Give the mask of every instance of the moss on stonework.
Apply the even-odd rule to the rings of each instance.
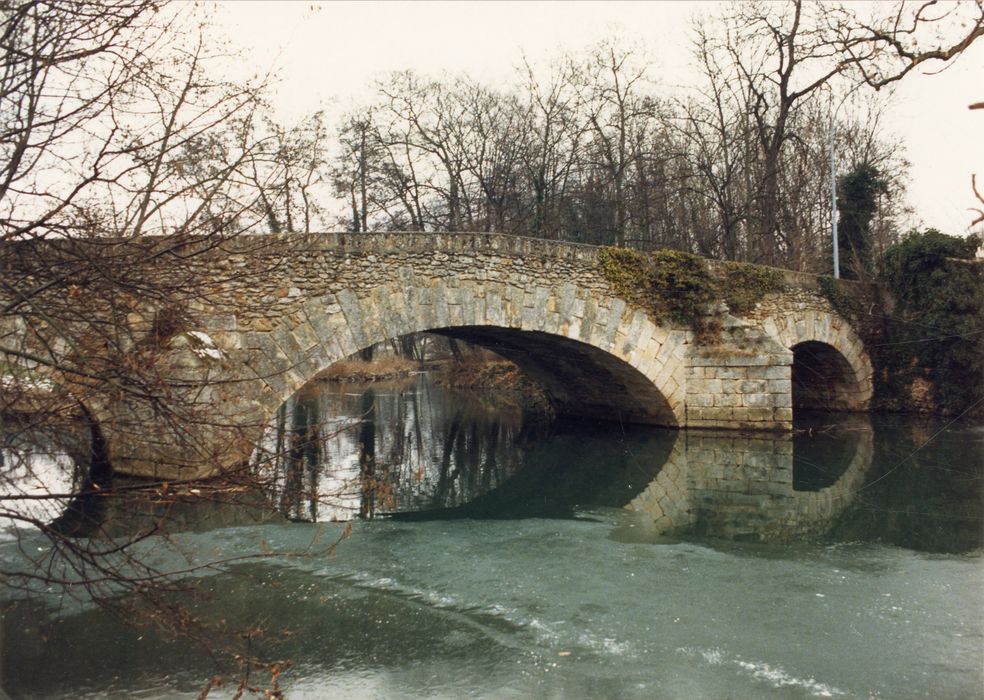
[[[981,240],[973,236],[961,238],[929,230],[921,233],[912,232],[885,252],[878,262],[876,282],[882,292],[875,294],[873,285],[861,285],[827,277],[818,278],[819,290],[836,312],[849,321],[864,342],[870,354],[874,370],[874,407],[880,410],[917,410],[951,415],[968,413],[980,415],[984,404],[984,355],[980,341],[981,321],[984,317],[984,266],[974,260]]]
[[[613,287],[617,294],[630,303],[648,311],[656,317],[660,315],[656,308],[652,307],[649,300],[649,262],[647,256],[639,251],[622,248],[604,248],[599,252],[598,259],[599,267],[602,274]]]
[[[857,289],[848,287],[844,282],[831,276],[820,276],[817,281],[820,294],[829,302],[834,310],[849,321],[853,326],[857,327],[861,321],[860,316],[862,309],[862,303],[858,296]]]
[[[634,250],[618,248],[604,248],[599,254],[599,263],[602,274],[613,286],[618,294],[631,303],[647,310],[657,323],[667,320],[697,328],[707,313],[707,305],[717,298],[716,282],[709,272],[703,259],[696,255],[672,250],[658,250],[648,255]]]
[[[711,309],[714,302],[724,301],[734,313],[748,313],[767,294],[780,291],[784,284],[781,270],[740,263],[725,263],[722,274],[714,274],[705,258],[676,250],[660,249],[648,254],[624,248],[603,248],[599,254],[599,267],[602,274],[612,285],[617,293],[628,302],[647,311],[656,323],[670,321],[689,326],[704,340],[711,340],[717,336],[721,325]]]
[[[722,296],[732,313],[741,314],[750,312],[768,294],[781,292],[784,286],[782,270],[744,263],[726,262],[724,266],[724,276],[721,282]]]

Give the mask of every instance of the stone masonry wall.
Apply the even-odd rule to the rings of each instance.
[[[870,367],[859,340],[816,291],[811,278],[791,277],[784,293],[766,298],[754,312],[739,318],[723,313],[724,329],[718,343],[700,346],[689,328],[657,323],[619,297],[599,271],[597,247],[491,234],[330,233],[244,236],[192,255],[199,242],[191,241],[173,263],[195,274],[204,286],[186,301],[193,330],[207,335],[215,345],[215,353],[196,353],[188,343],[172,343],[168,360],[187,385],[200,384],[193,396],[210,423],[237,427],[235,431],[216,429],[196,442],[224,445],[223,454],[212,457],[212,473],[246,457],[280,403],[329,365],[374,343],[408,333],[443,329],[499,350],[542,381],[562,413],[671,426],[780,430],[791,429],[791,347],[808,339],[826,343],[845,355],[859,389],[858,408],[870,398]],[[175,462],[166,434],[112,445],[117,464],[129,473],[161,476],[176,471],[182,477],[207,475],[193,457]],[[157,308],[144,302],[126,317],[137,339],[150,328]],[[124,405],[98,408],[103,417],[122,416],[137,409]],[[162,239],[156,245],[174,247],[174,241]]]

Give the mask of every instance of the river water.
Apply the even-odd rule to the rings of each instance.
[[[313,384],[284,407],[257,453],[257,471],[271,482],[267,503],[281,518],[228,526],[197,526],[185,513],[172,529],[169,547],[151,539],[136,546],[139,556],[173,568],[262,550],[291,553],[218,566],[193,578],[203,596],[190,603],[194,613],[230,629],[223,642],[241,653],[293,662],[278,680],[289,698],[954,698],[984,698],[984,520],[984,431],[980,426],[893,417],[799,416],[796,436],[757,436],[548,421],[526,413],[502,395],[444,390],[422,375],[409,384]],[[53,586],[28,599],[9,594],[3,617],[0,678],[11,697],[67,698],[88,697],[194,698],[216,672],[228,679],[208,697],[231,697],[239,679],[192,642],[170,640],[150,628],[126,627],[89,602],[71,600]],[[0,562],[11,568],[21,553],[50,545],[27,532],[15,542],[8,531]],[[328,556],[323,548],[354,518],[351,534]],[[250,682],[269,686],[269,674],[255,669]]]

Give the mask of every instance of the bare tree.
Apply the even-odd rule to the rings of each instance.
[[[881,197],[874,229],[882,246],[892,241],[902,210],[906,166],[901,147],[878,128],[884,101],[868,99],[862,89],[880,65],[895,65],[900,79],[907,71],[900,61],[920,65],[955,57],[978,36],[964,27],[960,40],[944,42],[959,17],[974,25],[979,5],[933,14],[933,3],[893,5],[891,19],[883,6],[875,6],[876,20],[861,21],[853,7],[790,0],[782,3],[734,3],[714,20],[696,25],[695,57],[704,77],[697,89],[672,103],[661,95],[638,54],[614,38],[581,56],[565,56],[547,66],[521,65],[514,89],[489,88],[463,77],[435,79],[410,72],[396,73],[379,84],[375,102],[349,116],[341,132],[342,154],[335,171],[336,189],[347,201],[346,225],[356,231],[377,228],[420,230],[498,230],[597,243],[677,247],[711,256],[817,269],[829,243],[829,142],[835,126],[835,151],[846,167],[876,166],[891,184]],[[916,53],[909,49],[927,31],[939,31],[943,48]],[[897,47],[864,53],[864,47],[885,42],[895,34]],[[845,108],[832,124],[831,101],[841,100]]]
[[[370,179],[378,178],[381,165],[379,158],[380,143],[374,128],[372,113],[362,115],[352,115],[344,120],[339,131],[338,138],[342,151],[333,168],[333,178],[336,194],[345,199],[351,212],[348,229],[354,232],[364,232],[369,230],[369,223],[372,213],[370,209]]]
[[[323,221],[325,210],[320,202],[327,188],[329,131],[325,121],[324,113],[319,111],[312,114],[293,127],[285,127],[266,116],[259,124],[253,123],[256,132],[248,135],[252,142],[261,145],[260,149],[250,161],[250,184],[257,194],[258,214],[265,216],[270,233],[307,231],[315,230]]]
[[[820,5],[794,0],[788,3],[745,3],[732,5],[725,16],[719,19],[713,31],[699,30],[699,52],[710,57],[704,63],[711,81],[737,80],[743,88],[731,93],[742,100],[741,108],[748,112],[759,153],[761,171],[754,183],[753,257],[756,261],[776,265],[790,244],[795,231],[783,218],[782,203],[786,194],[782,189],[781,171],[783,156],[794,133],[791,123],[801,105],[841,74],[842,67],[837,60],[837,50],[820,19],[826,9]]]
[[[856,5],[840,5],[831,7],[826,15],[828,27],[832,33],[831,44],[839,53],[838,68],[851,73],[866,84],[878,90],[900,80],[919,67],[941,71],[984,35],[984,2],[977,0],[941,3],[937,0],[903,0],[894,4],[875,5],[865,17]]]
[[[468,217],[476,230],[522,233],[525,225],[519,186],[522,175],[520,169],[521,145],[525,136],[523,132],[525,122],[523,111],[515,94],[499,92],[471,81],[461,80],[457,83],[461,94],[464,123],[460,131],[464,156],[464,185],[468,194],[467,200],[475,211]]]
[[[639,88],[646,80],[645,67],[636,61],[632,53],[618,49],[611,39],[598,47],[591,57],[590,74],[589,118],[591,139],[588,149],[591,164],[603,173],[609,189],[606,199],[611,205],[609,234],[616,245],[625,246],[629,221],[628,182],[632,169],[643,154],[640,149],[653,109],[651,102],[641,97]]]
[[[983,206],[980,210],[975,208],[971,210],[977,215],[970,225],[972,227],[984,222],[984,197],[978,187],[976,178],[976,174],[972,174],[971,179],[971,185],[972,191],[977,201]],[[969,109],[984,109],[984,102],[970,104]]]
[[[465,164],[462,133],[464,108],[456,91],[439,81],[423,79],[409,70],[391,75],[389,80],[379,86],[387,116],[401,125],[401,129],[391,131],[391,139],[388,145],[402,148],[407,155],[407,160],[416,172],[424,170],[423,186],[437,197],[427,216],[435,228],[446,230],[461,230],[469,214],[462,180]]]
[[[66,157],[83,157],[87,164],[113,162],[118,132],[94,141],[79,138],[94,124],[113,120],[113,106],[147,75],[149,54],[156,52],[164,29],[146,20],[158,3],[142,0],[112,2],[101,8],[92,6],[69,9],[58,3],[35,0],[4,5],[2,34],[4,71],[0,75],[2,173],[0,177],[0,219],[3,241],[47,231],[71,230],[71,215],[88,187],[99,182],[99,169],[65,162]],[[69,181],[52,176],[52,171],[74,170]]]
[[[336,194],[347,200],[351,215],[343,221],[352,231],[366,231],[379,226],[388,230],[424,231],[429,219],[428,194],[432,192],[433,169],[427,159],[412,145],[413,125],[378,102],[345,116],[337,132],[342,151],[335,160],[332,171]]]
[[[880,88],[900,79],[917,66],[934,62],[945,64],[966,49],[981,35],[981,2],[939,6],[934,2],[873,5],[870,19],[861,19],[857,7],[792,0],[784,3],[735,3],[711,24],[698,24],[696,51],[706,79],[703,97],[688,106],[690,134],[707,133],[711,124],[719,136],[727,123],[732,137],[752,136],[755,150],[746,149],[747,138],[733,144],[743,156],[737,161],[730,156],[736,149],[717,150],[717,171],[710,180],[715,202],[729,222],[744,221],[751,260],[802,267],[817,254],[824,209],[815,205],[822,199],[820,191],[810,192],[810,181],[792,175],[805,170],[822,179],[822,124],[832,118],[830,104],[838,93],[840,102],[859,85]],[[884,223],[897,216],[904,164],[897,144],[890,147],[882,136],[874,137],[881,108],[861,97],[851,104],[853,114],[837,125],[839,146],[848,149],[847,161],[853,167],[880,162],[879,169],[893,178],[885,210]],[[734,163],[741,163],[745,196],[735,199]],[[737,236],[729,225],[724,238],[732,242]],[[726,194],[717,183],[723,179],[730,184]],[[884,226],[880,238],[891,238]],[[739,214],[733,205],[743,200]]]
[[[203,437],[238,431],[233,416],[219,416],[207,397],[218,371],[209,364],[210,342],[190,324],[191,310],[209,293],[195,267],[196,258],[242,232],[260,229],[271,213],[262,199],[277,196],[286,221],[298,211],[308,224],[304,191],[314,184],[286,138],[268,138],[258,127],[263,84],[234,84],[210,77],[211,54],[194,6],[164,6],[149,0],[113,0],[96,4],[27,0],[0,5],[0,131],[0,416],[5,458],[0,469],[0,517],[18,537],[45,537],[49,545],[19,565],[5,563],[0,578],[5,586],[29,589],[43,581],[120,610],[141,608],[173,631],[196,633],[196,620],[170,596],[187,572],[216,562],[197,562],[175,569],[149,563],[137,543],[162,531],[156,518],[123,538],[73,536],[101,533],[92,508],[109,489],[137,489],[110,484],[109,475],[127,455],[126,443],[165,448],[159,453],[175,467],[222,458],[222,441]],[[35,489],[30,433],[64,433],[83,469],[60,488]],[[151,480],[138,486],[165,496],[176,487]],[[58,518],[46,502],[67,510]]]
[[[531,195],[531,211],[530,230],[533,235],[549,238],[563,237],[564,232],[561,215],[562,202],[569,200],[569,196],[584,143],[588,126],[583,113],[583,93],[579,67],[572,59],[566,57],[550,67],[544,77],[531,65],[524,61],[520,102],[528,117],[520,133],[526,138],[522,143],[521,157],[526,183]]]

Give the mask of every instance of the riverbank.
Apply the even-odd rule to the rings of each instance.
[[[357,358],[349,358],[336,362],[317,376],[319,380],[338,382],[371,382],[396,379],[413,375],[418,372],[425,371],[438,363],[432,362],[424,363],[406,358],[395,356],[386,356],[368,361]]]
[[[423,372],[434,374],[434,383],[444,388],[494,391],[509,402],[525,409],[548,414],[552,413],[552,407],[542,387],[527,375],[514,363],[488,353],[479,355],[467,355],[458,360],[447,358],[421,362],[395,356],[387,356],[367,361],[356,358],[343,360],[334,364],[318,376],[321,381],[352,383],[373,383],[404,378]]]
[[[552,414],[552,406],[542,386],[526,374],[514,363],[499,358],[471,360],[446,363],[434,379],[436,384],[447,388],[477,390],[491,390],[519,398],[518,404],[526,409],[548,414]]]

